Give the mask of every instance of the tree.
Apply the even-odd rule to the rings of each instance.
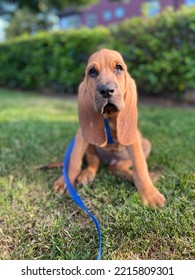
[[[50,29],[53,25],[53,23],[51,19],[48,15],[43,13],[37,14],[34,13],[27,8],[17,9],[16,11],[13,15],[9,22],[8,26],[5,29],[5,35],[6,39],[14,38],[15,37],[24,34],[35,34],[37,31],[42,30],[46,30]]]
[[[9,16],[13,14],[16,9],[27,8],[33,12],[36,13],[40,13],[48,11],[59,10],[63,9],[64,7],[71,6],[75,6],[88,5],[98,1],[99,0],[1,0],[0,3],[0,15],[3,16]]]
[[[5,35],[7,39],[15,37],[25,33],[29,34],[33,34],[40,30],[47,30],[51,28],[53,24],[51,19],[53,14],[54,16],[57,12],[67,7],[77,7],[89,5],[99,2],[101,0],[0,0],[0,16],[4,17],[4,19],[9,23],[5,30]],[[114,1],[122,1],[120,0],[111,0]]]
[[[33,34],[40,30],[46,30],[50,29],[54,24],[52,17],[54,15],[60,10],[68,6],[74,6],[91,4],[99,0],[77,0],[79,1],[73,0],[0,0],[0,15],[7,17],[8,25],[5,31],[5,36],[7,39],[15,37],[25,33],[28,34]]]

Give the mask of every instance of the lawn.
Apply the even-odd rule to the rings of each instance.
[[[75,134],[78,124],[76,99],[72,98],[65,99],[40,96],[33,94],[0,90],[0,259],[96,259],[98,243],[96,230],[90,218],[75,205],[70,198],[64,195],[60,197],[55,194],[52,189],[53,182],[61,173],[60,168],[47,171],[39,171],[32,169],[36,165],[50,163],[62,160],[64,152],[70,140]],[[155,186],[167,197],[167,205],[162,209],[152,209],[143,205],[135,188],[131,183],[118,178],[111,174],[106,167],[102,166],[92,186],[78,187],[79,193],[89,208],[98,219],[101,225],[103,241],[103,254],[102,259],[194,259],[195,253],[194,243],[195,159],[195,110],[191,109],[185,110],[177,108],[166,108],[144,105],[139,105],[139,126],[142,131],[151,141],[153,145],[152,153],[148,161],[149,169],[162,175]]]

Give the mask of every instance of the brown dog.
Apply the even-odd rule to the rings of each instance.
[[[100,160],[108,165],[111,171],[121,177],[133,181],[139,192],[144,203],[153,207],[157,206],[162,207],[165,202],[165,198],[154,186],[149,175],[146,159],[150,153],[151,149],[151,145],[149,141],[143,138],[137,127],[137,120],[138,116],[137,107],[137,97],[136,86],[134,81],[127,72],[127,68],[121,56],[118,52],[106,49],[103,49],[93,54],[89,59],[86,70],[84,81],[80,84],[78,98],[79,127],[76,136],[74,148],[71,155],[69,166],[69,175],[70,181],[74,184],[75,182],[83,184],[93,181],[100,164]],[[112,137],[114,140],[114,144],[108,144],[104,124],[104,117],[108,118],[111,130]],[[64,190],[64,180],[61,176],[54,184],[54,189],[61,194]],[[88,165],[86,169],[81,170],[82,162],[85,155]],[[131,172],[130,167],[133,168]]]

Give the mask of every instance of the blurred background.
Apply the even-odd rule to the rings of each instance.
[[[195,72],[195,0],[81,0],[77,1],[63,0],[34,0],[30,1],[22,0],[0,0],[0,86],[12,88],[31,89],[35,90],[70,93],[75,93],[79,84],[83,77],[84,70],[87,59],[91,53],[103,47],[114,49],[120,52],[126,61],[131,74],[136,80],[140,94],[171,97],[194,100]]]

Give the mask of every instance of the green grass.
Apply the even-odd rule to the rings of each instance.
[[[50,170],[46,172],[33,170],[33,166],[62,160],[64,152],[69,142],[76,132],[78,124],[76,99],[57,99],[24,93],[0,90],[0,259],[92,259],[96,258],[98,242],[96,230],[90,218],[75,205],[70,198],[65,196],[59,197],[52,190],[52,183],[61,173],[60,169]],[[142,131],[151,141],[153,145],[153,150],[148,162],[150,170],[157,171],[162,174],[157,184],[158,189],[168,198],[166,208],[153,210],[143,205],[136,190],[132,184],[112,175],[105,166],[102,166],[92,186],[79,187],[79,193],[89,208],[99,220],[101,225],[103,238],[103,259],[193,259],[195,251],[194,244],[194,205],[195,197],[194,193],[195,179],[194,169],[195,165],[195,110],[188,110],[143,106],[139,107],[139,125]]]

